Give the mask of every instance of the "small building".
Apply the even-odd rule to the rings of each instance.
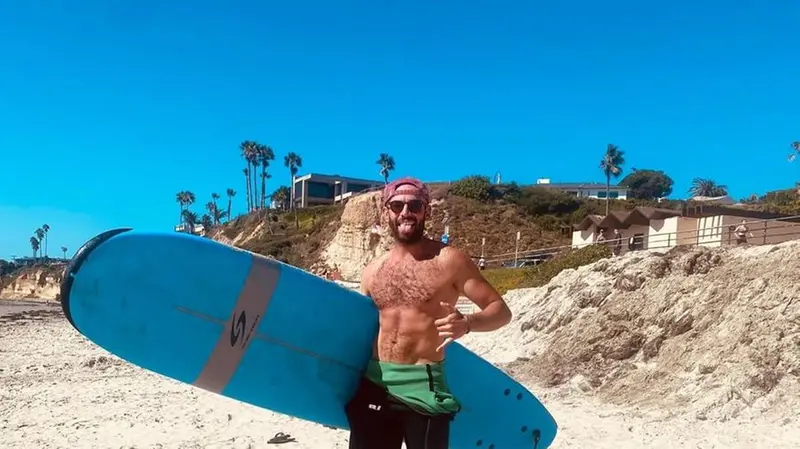
[[[644,207],[638,207],[630,211],[612,211],[608,216],[590,215],[573,227],[572,248],[582,247],[596,242],[601,233],[607,241],[613,239],[613,229],[619,230],[623,239],[623,249],[627,249],[629,241],[633,238],[634,249],[665,249],[676,246],[691,245],[714,247],[737,243],[733,231],[742,221],[746,222],[752,237],[748,235],[748,242],[756,244],[773,244],[800,238],[800,217],[755,211],[727,206],[689,203],[679,210]]]
[[[200,223],[195,223],[191,232],[192,234],[196,234],[198,235],[203,234],[205,230],[203,225]],[[187,227],[186,223],[181,223],[174,226],[174,231],[183,233],[187,231]]]
[[[601,183],[553,183],[547,178],[541,178],[536,181],[536,186],[556,189],[579,198],[605,199],[607,193],[605,184]],[[627,199],[628,189],[625,187],[617,185],[611,185],[608,190],[608,197],[611,199],[618,199],[622,200]]]
[[[333,204],[345,201],[350,197],[355,194],[369,190],[383,188],[384,181],[378,181],[332,175],[310,173],[302,176],[295,177],[292,187],[292,197],[295,202],[295,207],[302,208],[317,205]]]

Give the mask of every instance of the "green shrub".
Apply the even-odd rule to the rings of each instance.
[[[545,285],[562,271],[566,269],[574,269],[611,256],[610,248],[606,245],[591,245],[559,255],[548,261],[536,266],[520,268],[502,268],[486,270],[483,275],[492,286],[501,294],[513,289],[537,287]]]
[[[450,188],[450,192],[451,194],[480,201],[487,201],[494,196],[492,185],[488,177],[477,175],[473,175],[461,179],[453,183]]]
[[[567,217],[582,206],[582,202],[576,197],[554,189],[542,187],[526,187],[521,189],[521,192],[516,202],[526,213],[533,215],[555,215],[559,217]]]
[[[539,228],[548,231],[557,231],[565,224],[564,220],[560,219],[553,215],[539,215],[541,216],[536,216],[533,220]]]
[[[521,268],[517,269],[511,268],[498,268],[494,269],[488,269],[483,272],[484,278],[502,295],[506,293],[507,291],[519,288],[523,283],[525,281],[527,268]]]
[[[496,197],[501,199],[510,203],[517,203],[522,194],[521,188],[514,182],[513,183],[494,185],[492,186]]]

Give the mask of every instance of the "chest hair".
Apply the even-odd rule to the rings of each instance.
[[[443,271],[439,266],[436,259],[422,261],[390,260],[386,261],[376,274],[371,291],[373,300],[379,309],[395,307],[414,307],[419,306],[433,299],[444,283],[443,276]]]

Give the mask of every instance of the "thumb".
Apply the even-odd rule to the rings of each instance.
[[[455,310],[455,307],[451,304],[447,302],[440,302],[440,305],[448,311],[451,312]]]

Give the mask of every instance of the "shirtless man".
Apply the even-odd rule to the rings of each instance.
[[[469,332],[483,332],[498,329],[510,321],[511,313],[500,295],[483,277],[471,258],[459,250],[423,236],[425,221],[430,213],[430,198],[427,187],[415,178],[404,178],[388,184],[384,189],[381,203],[395,241],[391,251],[370,263],[362,274],[361,291],[372,298],[379,310],[379,331],[371,360],[355,395],[346,408],[351,431],[349,449],[400,449],[404,440],[408,449],[444,449],[448,447],[450,422],[460,409],[458,399],[451,394],[445,382],[443,367],[446,345]],[[464,316],[454,307],[460,295],[464,295],[479,307],[482,311]]]

